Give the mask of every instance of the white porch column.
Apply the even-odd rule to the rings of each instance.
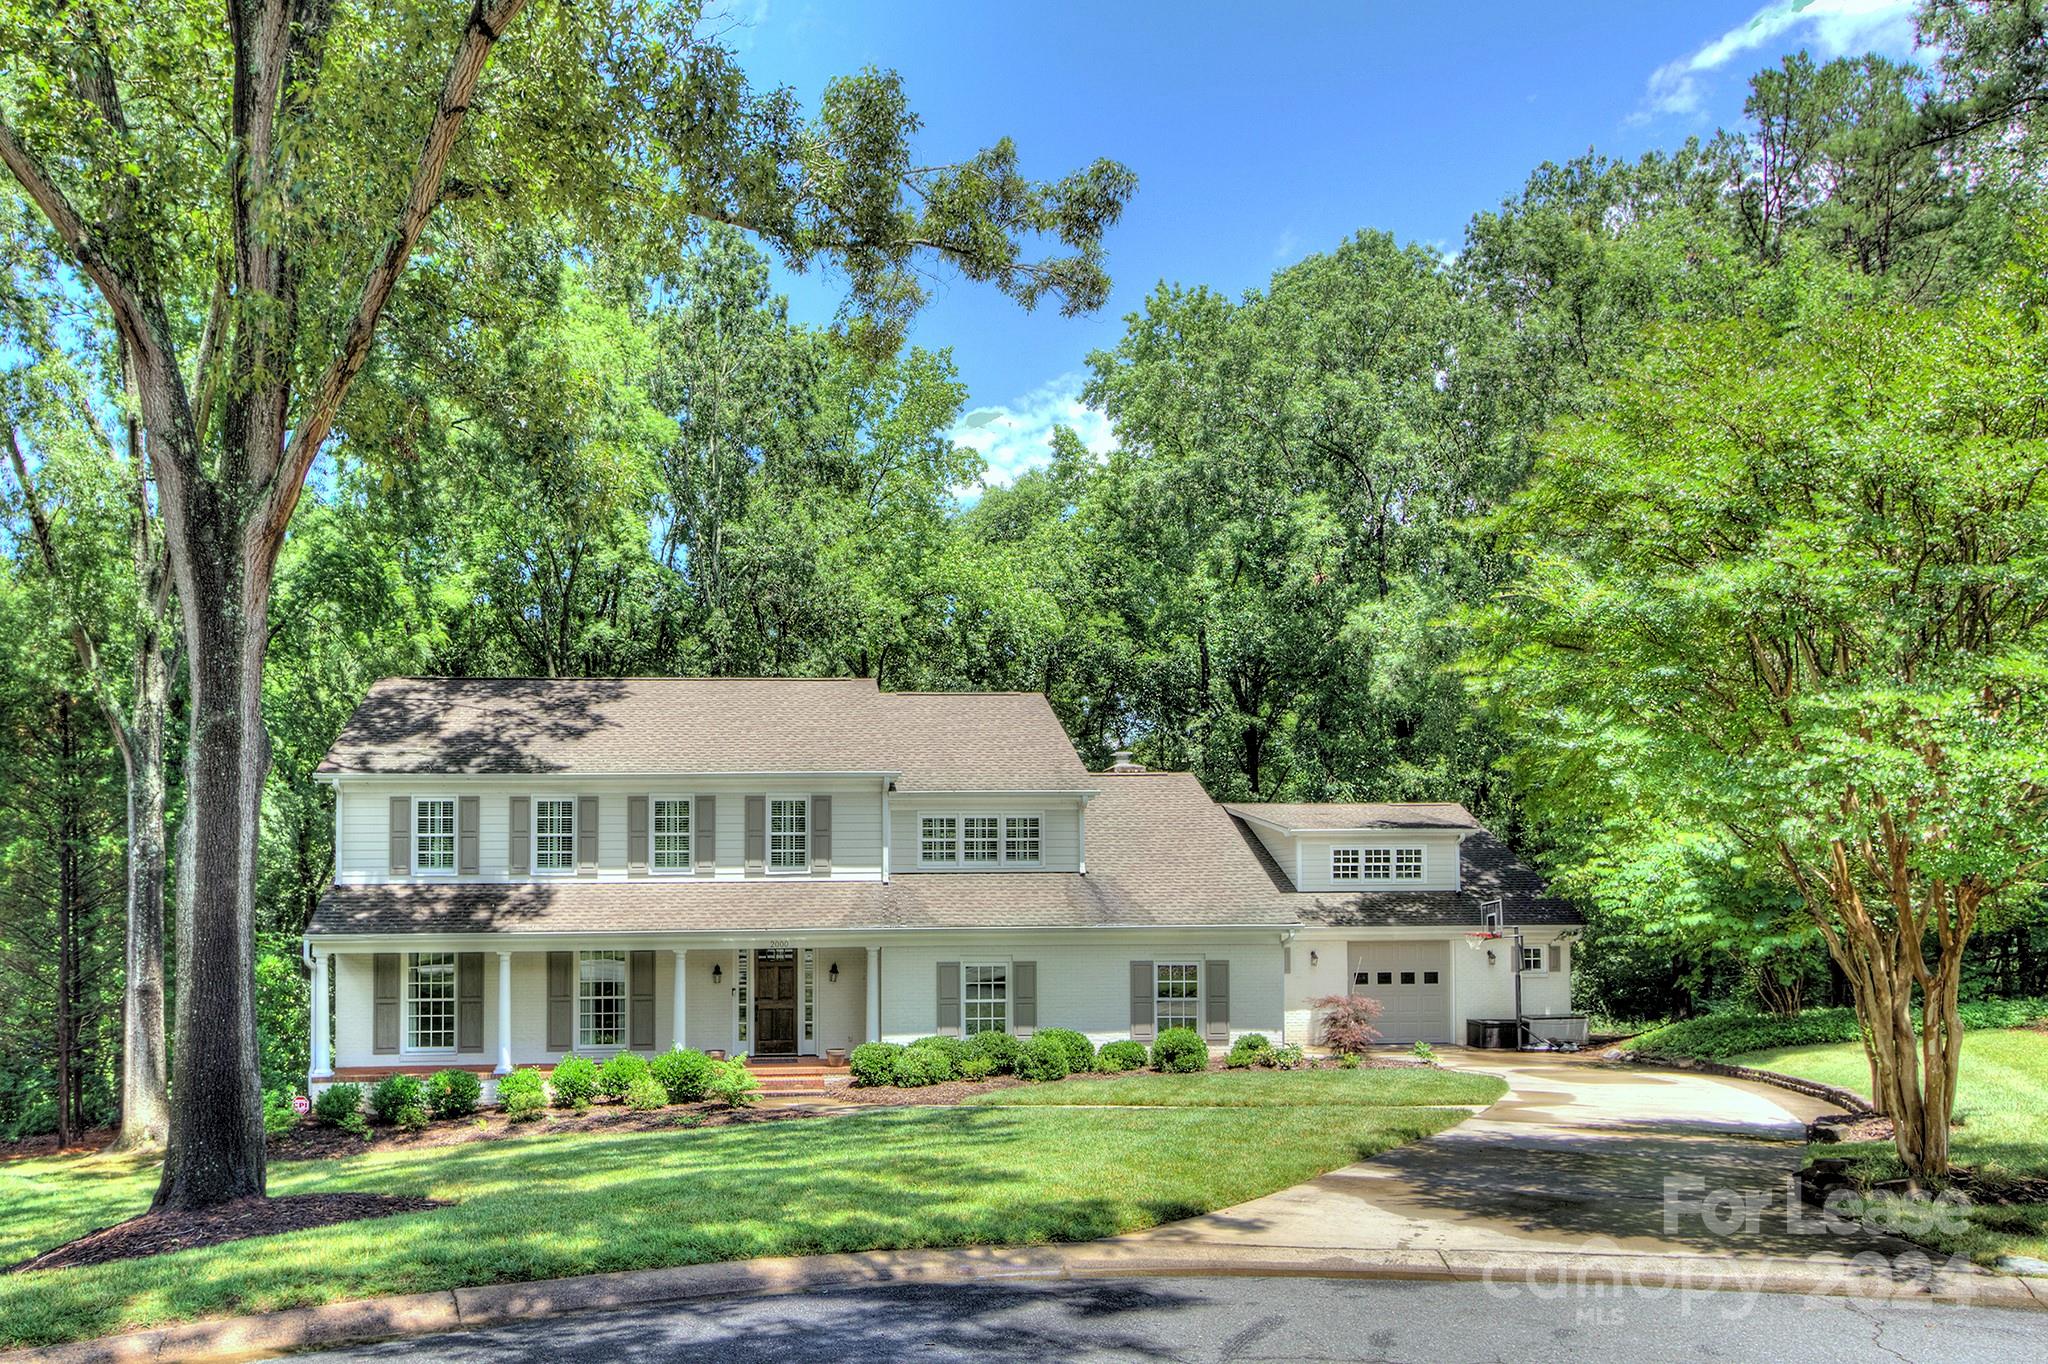
[[[329,953],[315,948],[311,953],[312,965],[311,994],[311,1074],[313,1078],[329,1078],[333,1075],[330,1046],[329,995]]]
[[[674,950],[672,1001],[673,1044],[677,1049],[686,1046],[686,964],[687,950],[679,948]]]
[[[866,1038],[870,1041],[881,1041],[879,948],[867,947],[866,1006],[867,1019]]]
[[[497,1025],[498,1059],[494,1072],[498,1075],[510,1074],[513,1070],[511,1041],[512,1023],[511,981],[512,977],[512,952],[498,951]]]

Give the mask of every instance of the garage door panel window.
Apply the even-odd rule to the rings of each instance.
[[[1169,1028],[1200,1029],[1199,984],[1199,969],[1195,963],[1155,963],[1155,1027],[1159,1032]]]

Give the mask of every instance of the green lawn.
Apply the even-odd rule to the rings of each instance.
[[[1952,1135],[1952,1160],[1985,1175],[2048,1178],[2048,1032],[2017,1029],[1965,1033],[1956,1115],[1962,1125]],[[2048,1203],[1976,1207],[1967,1228],[1923,1237],[1939,1249],[1988,1262],[2008,1253],[2048,1259]],[[1757,1051],[1734,1058],[1736,1063],[1822,1081],[1868,1095],[1868,1070],[1861,1044],[1847,1043]],[[1817,1153],[1862,1158],[1874,1178],[1889,1178],[1900,1172],[1888,1143],[1815,1147]]]
[[[1160,1103],[1148,1108],[977,1107],[889,1110],[771,1124],[602,1136],[544,1136],[272,1166],[271,1192],[365,1191],[427,1195],[456,1202],[449,1208],[87,1268],[0,1276],[0,1348],[65,1341],[158,1323],[393,1293],[770,1255],[1085,1239],[1127,1231],[1237,1203],[1455,1124],[1465,1112],[1417,1105],[1406,1072],[1150,1077],[1159,1085],[1213,1097],[1216,1106]],[[155,1169],[102,1156],[0,1163],[0,1262],[10,1263],[144,1210]],[[1077,1082],[1028,1092],[1106,1088],[1116,1082]],[[1333,1096],[1303,1104],[1288,1081]],[[1247,1106],[1254,1091],[1274,1098],[1271,1106]]]
[[[994,1090],[973,1100],[982,1105],[1043,1107],[1104,1106],[1334,1106],[1489,1105],[1506,1090],[1497,1077],[1423,1067],[1292,1072],[1253,1069],[1208,1073],[1197,1086],[1188,1083],[1192,1077],[1139,1072],[1114,1078]]]

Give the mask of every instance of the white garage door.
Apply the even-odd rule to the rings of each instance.
[[[1441,942],[1356,942],[1349,944],[1351,992],[1380,1001],[1385,1011],[1377,1026],[1385,1042],[1453,1042],[1450,1018],[1449,943]]]

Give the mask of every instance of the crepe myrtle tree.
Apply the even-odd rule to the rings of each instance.
[[[1857,310],[1781,324],[1747,321],[1670,333],[1608,391],[1599,415],[1555,432],[1533,482],[1490,520],[1489,531],[1520,543],[1527,573],[1475,623],[1483,649],[1468,664],[1520,741],[1523,773],[1538,801],[1587,814],[1606,831],[1599,858],[1627,860],[1626,829],[1694,828],[1797,896],[1853,990],[1877,1104],[1894,1119],[1898,1156],[1914,1179],[1943,1178],[1960,1053],[1957,982],[1971,934],[2000,900],[2040,881],[2048,853],[2048,405],[2048,346],[2039,299],[2017,284],[1939,313]]]
[[[911,151],[919,126],[894,75],[870,70],[832,82],[809,116],[787,90],[753,90],[729,52],[701,32],[697,6],[623,0],[529,6],[526,0],[227,0],[104,0],[55,6],[0,0],[0,160],[44,221],[46,248],[95,294],[130,366],[186,648],[190,711],[186,812],[174,914],[178,962],[169,1149],[155,1208],[193,1208],[264,1192],[265,1172],[251,984],[255,843],[269,748],[259,704],[274,569],[313,460],[347,433],[345,403],[413,253],[463,234],[551,222],[658,270],[680,258],[708,222],[754,232],[795,267],[831,262],[844,272],[861,333],[888,343],[924,297],[918,272],[934,259],[1029,306],[1051,297],[1070,313],[1100,306],[1109,288],[1100,244],[1135,185],[1124,167],[1104,161],[1051,183],[1026,178],[1007,139],[953,164],[923,164]]]

